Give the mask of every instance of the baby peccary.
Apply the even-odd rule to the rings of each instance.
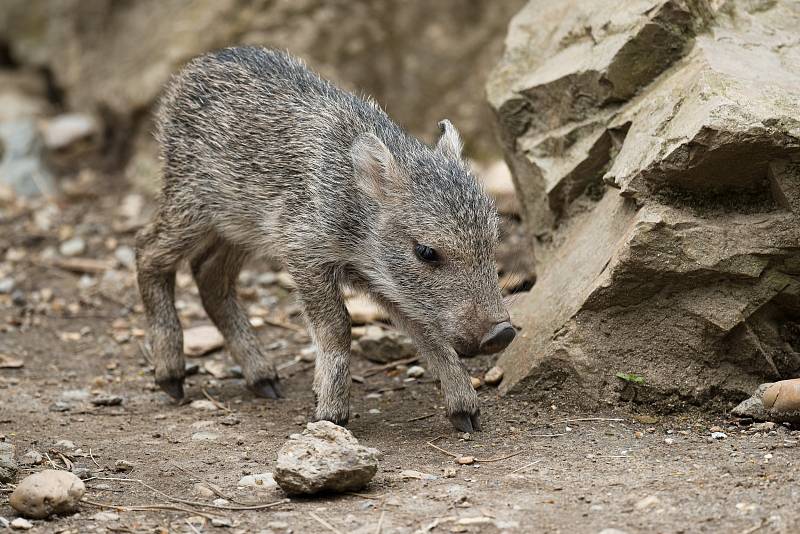
[[[138,282],[149,324],[157,384],[176,400],[183,397],[184,366],[181,326],[173,303],[176,265],[188,258],[205,310],[226,339],[228,349],[241,366],[249,388],[257,395],[273,398],[282,396],[274,363],[262,350],[236,295],[235,283],[243,263],[250,255],[278,258],[293,277],[317,352],[314,385],[317,419],[346,424],[349,414],[351,322],[342,297],[343,286],[366,292],[387,309],[396,325],[408,332],[442,386],[447,414],[457,430],[469,432],[480,428],[477,396],[460,356],[499,352],[511,342],[515,333],[503,304],[494,260],[498,220],[493,206],[461,158],[461,141],[454,127],[446,120],[440,123],[442,135],[434,149],[405,133],[375,103],[336,88],[285,53],[258,48],[229,48],[194,59],[168,86],[158,116],[158,136],[164,162],[164,181],[160,207],[153,221],[137,236]]]

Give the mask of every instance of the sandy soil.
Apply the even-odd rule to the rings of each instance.
[[[722,414],[663,415],[640,413],[643,407],[610,406],[602,413],[577,413],[568,406],[532,404],[514,396],[500,397],[494,387],[480,387],[485,431],[466,439],[452,429],[444,416],[436,385],[428,378],[407,382],[401,369],[375,374],[354,385],[350,429],[362,443],[380,449],[384,454],[377,477],[361,493],[290,500],[264,510],[236,511],[181,504],[189,511],[160,510],[119,511],[116,520],[95,516],[102,508],[85,503],[79,514],[34,523],[33,532],[386,532],[600,532],[607,528],[630,532],[800,532],[800,469],[800,431],[731,422]],[[6,209],[0,231],[0,275],[13,277],[18,293],[0,295],[0,353],[25,360],[20,369],[0,369],[0,435],[17,446],[18,457],[32,449],[48,455],[57,468],[65,468],[64,458],[88,479],[86,499],[116,505],[169,505],[167,496],[209,504],[217,497],[198,493],[197,483],[212,482],[231,503],[268,503],[286,499],[280,490],[236,487],[242,475],[272,471],[277,451],[290,433],[301,431],[312,409],[311,364],[301,361],[282,370],[285,400],[271,401],[252,398],[238,377],[216,378],[202,369],[224,370],[233,363],[223,351],[192,360],[202,371],[189,379],[188,400],[205,400],[203,389],[225,409],[208,410],[174,404],[153,387],[149,365],[140,346],[143,323],[131,270],[118,266],[112,273],[78,274],[53,264],[53,249],[73,233],[84,238],[88,249],[80,257],[112,259],[118,247],[132,244],[132,225],[121,212],[122,198],[114,195],[75,201],[53,215],[49,230],[34,221],[42,207]],[[252,283],[241,290],[253,312],[289,325],[302,326],[291,292],[277,285]],[[309,341],[303,330],[265,324],[257,332],[281,363],[290,362]],[[178,297],[185,326],[207,323],[186,273],[180,275]],[[432,439],[439,448],[479,459],[474,465],[457,465],[453,458],[428,444]],[[473,375],[481,377],[494,361],[488,357],[467,361]],[[0,486],[0,517],[17,517],[6,501],[10,486]],[[91,401],[111,394],[124,398],[120,406],[94,406]],[[354,358],[353,373],[364,376],[376,364]],[[219,518],[231,526],[215,527],[196,510]],[[131,472],[114,471],[118,459],[132,463]],[[137,483],[103,479],[140,479],[164,495]],[[711,428],[719,425],[726,438],[711,439]],[[45,466],[23,466],[19,478]],[[254,263],[251,279],[268,267]]]

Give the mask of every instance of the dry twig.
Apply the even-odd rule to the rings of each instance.
[[[436,414],[432,413],[431,414],[427,414],[425,415],[419,416],[406,420],[407,423],[413,422],[426,419],[434,416]]]
[[[343,534],[339,530],[334,527],[329,523],[323,519],[312,512],[309,512],[309,515],[316,521],[328,529],[336,534]]]
[[[522,471],[539,463],[543,460],[541,459],[534,461],[520,467],[511,471],[512,474],[515,473]]]
[[[378,523],[376,527],[375,534],[381,534],[385,515],[385,510],[382,510],[381,513]]]
[[[413,363],[419,360],[419,356],[414,356],[412,357],[382,365],[380,366],[374,367],[363,374],[363,378],[367,378],[381,372],[393,369],[398,366]]]
[[[229,413],[233,411],[215,398],[204,388],[202,388],[202,392],[205,397],[215,406],[219,409]]]
[[[97,468],[102,469],[102,468],[96,460],[94,456],[93,455],[92,450],[93,449],[89,448],[89,456],[94,464],[95,464]]]

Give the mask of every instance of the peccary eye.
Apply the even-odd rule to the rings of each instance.
[[[436,250],[428,246],[420,244],[416,244],[414,247],[415,254],[419,260],[426,263],[430,263],[434,264],[439,263],[441,259],[439,255]]]

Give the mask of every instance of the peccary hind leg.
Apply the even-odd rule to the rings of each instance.
[[[223,335],[234,359],[240,364],[248,386],[256,395],[268,398],[277,398],[282,396],[276,371],[272,360],[264,355],[247,317],[237,298],[236,291],[236,282],[240,271],[247,257],[246,251],[221,239],[217,239],[203,252],[192,260],[191,266],[200,294],[203,305],[208,315]]]
[[[349,368],[351,333],[351,322],[335,275],[331,272],[304,267],[290,270],[298,288],[302,288],[300,294],[309,328],[317,353],[313,387],[316,398],[315,420],[327,420],[343,426],[347,423],[349,416],[349,402],[351,378]]]

